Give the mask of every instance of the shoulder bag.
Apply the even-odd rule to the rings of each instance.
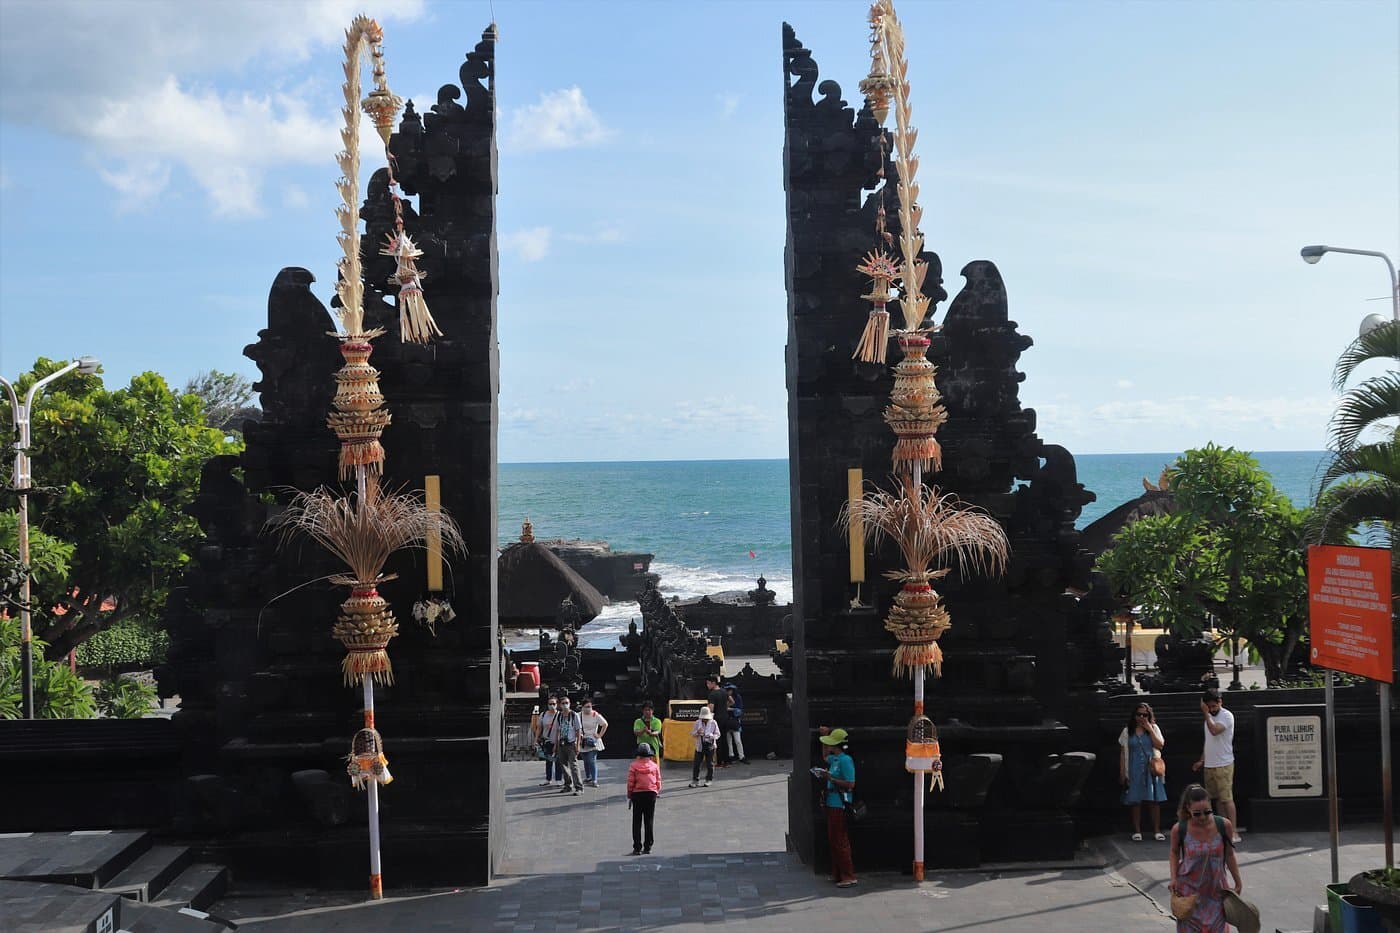
[[[1198,898],[1198,894],[1180,895],[1173,893],[1171,897],[1171,913],[1174,918],[1181,921],[1189,919],[1195,908]]]

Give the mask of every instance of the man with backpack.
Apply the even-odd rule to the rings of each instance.
[[[556,775],[561,776],[565,783],[560,793],[581,794],[582,788],[578,766],[578,755],[581,747],[582,723],[580,715],[571,709],[571,701],[567,695],[560,698],[560,708],[551,728],[551,735],[555,749]]]

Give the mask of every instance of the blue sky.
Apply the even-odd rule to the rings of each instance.
[[[863,2],[584,3],[389,0],[379,3],[0,0],[0,371],[12,379],[38,356],[101,355],[110,386],[152,368],[177,385],[203,369],[258,373],[240,351],[265,324],[267,289],[281,266],[310,267],[324,301],[334,278],[339,32],[361,8],[385,24],[389,84],[425,109],[494,16],[499,25],[501,454],[503,460],[785,457],[781,22],[788,21],[852,104],[868,64]],[[1319,449],[1325,438],[1331,364],[1365,314],[1390,310],[1379,260],[1334,255],[1307,267],[1296,251],[1309,242],[1382,250],[1400,261],[1400,3],[1376,2],[904,2],[898,6],[908,37],[927,241],[942,257],[950,292],[961,285],[956,271],[974,258],[997,261],[1010,291],[1011,315],[1036,343],[1022,358],[1022,403],[1038,410],[1041,437],[1080,453],[1177,450],[1211,441],[1256,450]]]

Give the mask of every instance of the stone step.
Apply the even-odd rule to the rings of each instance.
[[[151,835],[144,831],[103,831],[93,831],[0,834],[0,878],[4,879],[63,884],[92,889],[100,888],[152,847]]]
[[[234,924],[190,907],[166,908],[124,900],[120,906],[121,924],[120,929],[132,933],[212,933],[235,928]]]
[[[170,908],[191,907],[201,911],[214,903],[225,893],[229,884],[229,873],[225,867],[211,864],[193,864],[184,870],[166,887],[152,903],[156,906]]]
[[[82,933],[98,929],[117,930],[122,899],[117,896],[62,884],[9,881],[0,880],[0,928],[10,931],[57,933]]]
[[[148,850],[104,885],[101,890],[144,903],[154,900],[170,882],[192,863],[193,857],[188,847],[157,845]]]

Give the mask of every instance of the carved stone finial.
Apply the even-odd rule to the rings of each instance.
[[[535,539],[533,531],[533,525],[528,517],[523,521],[520,539],[521,543],[532,543]]]

